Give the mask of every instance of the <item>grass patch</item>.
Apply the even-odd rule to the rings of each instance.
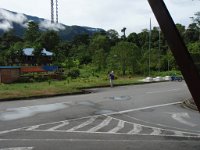
[[[105,76],[101,76],[103,77],[94,77],[84,78],[72,79],[68,79],[61,81],[55,81],[47,82],[49,81],[44,82],[24,83],[3,84],[0,84],[0,100],[3,99],[13,99],[28,98],[38,96],[42,96],[40,97],[47,96],[63,94],[71,94],[77,92],[81,92],[82,89],[96,87],[104,87],[109,86],[109,82],[107,77]],[[143,78],[141,77],[119,77],[118,79],[114,81],[115,86],[116,85],[123,85],[134,84],[140,82],[139,80]]]

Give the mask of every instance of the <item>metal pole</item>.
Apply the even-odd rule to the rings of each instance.
[[[159,46],[158,57],[159,62],[158,63],[159,66],[158,67],[159,73],[160,71],[160,65],[161,67],[160,60],[160,31],[161,33],[160,28],[158,28],[159,34],[159,44],[158,42]]]
[[[189,53],[179,33],[173,20],[170,15],[166,6],[163,0],[148,0],[149,3],[156,17],[164,35],[167,40],[169,46],[174,56],[176,61],[179,66],[183,76],[187,84],[193,98],[196,104],[199,111],[200,113],[200,91],[199,93],[200,85],[200,75],[194,63],[192,58]]]
[[[168,59],[168,73],[169,71],[170,64],[169,61],[169,57]]]
[[[149,65],[148,63],[149,71],[149,78],[150,76],[150,72],[151,72],[150,68],[151,64],[151,59],[150,55],[151,51],[151,17],[150,19],[150,23],[149,36]]]

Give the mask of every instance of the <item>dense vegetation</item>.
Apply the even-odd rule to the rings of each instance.
[[[153,27],[153,28],[149,37],[149,30],[145,29],[138,33],[132,33],[127,36],[124,34],[121,38],[118,32],[112,29],[105,32],[103,31],[90,36],[86,34],[82,34],[75,37],[71,41],[62,40],[55,31],[40,31],[37,23],[33,22],[29,22],[28,27],[24,34],[23,38],[17,37],[13,31],[5,32],[0,38],[0,65],[22,65],[20,60],[23,55],[23,49],[30,47],[34,48],[34,54],[38,59],[38,64],[39,64],[41,52],[43,48],[54,53],[53,60],[53,65],[57,65],[66,69],[69,76],[76,77],[81,76],[83,77],[96,76],[100,73],[106,74],[108,71],[113,70],[119,75],[148,75],[149,67],[149,57],[150,59],[150,68],[151,72],[158,72],[174,70],[178,70],[177,66],[164,37],[158,27]],[[190,52],[195,58],[200,55],[200,12],[197,12],[192,19],[191,24],[187,27],[177,23],[176,25]],[[149,51],[149,41],[151,41],[151,48]],[[150,36],[151,40],[149,40]]]

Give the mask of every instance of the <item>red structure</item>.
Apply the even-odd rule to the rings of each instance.
[[[0,66],[0,83],[11,83],[19,79],[20,75],[20,67],[6,66]]]

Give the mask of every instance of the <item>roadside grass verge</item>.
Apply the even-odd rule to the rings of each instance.
[[[25,99],[26,99],[34,97],[42,97],[49,96],[70,94],[81,93],[83,89],[91,88],[96,87],[109,87],[109,82],[107,77],[105,76],[106,77],[101,77],[97,78],[97,77],[82,78],[74,79],[70,79],[59,81],[54,81],[54,80],[43,82],[23,83],[4,84],[0,84],[0,100]],[[115,86],[124,85],[137,84],[142,82],[140,80],[144,77],[119,77],[118,79],[114,81]]]

